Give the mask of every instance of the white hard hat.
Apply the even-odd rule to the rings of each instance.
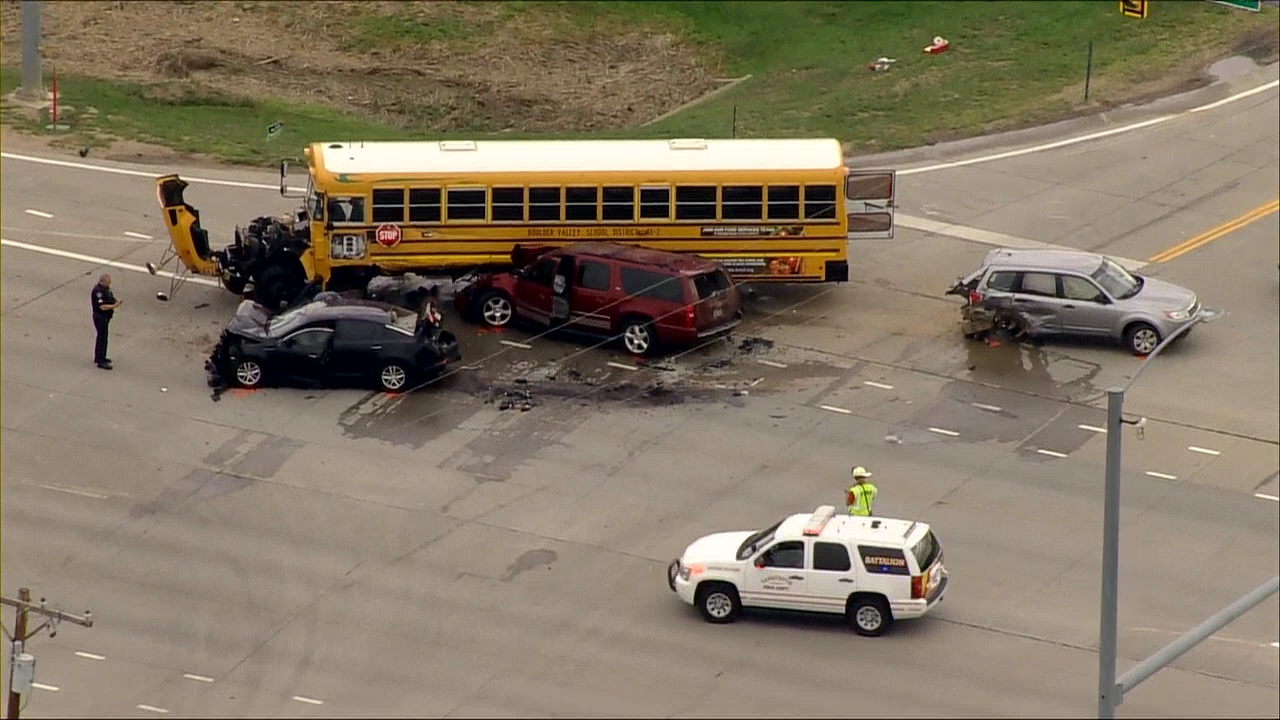
[[[852,476],[855,478],[868,478],[873,475],[862,466],[857,466],[852,469]]]

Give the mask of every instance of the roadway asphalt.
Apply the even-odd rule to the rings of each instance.
[[[941,295],[952,279],[974,268],[990,245],[900,226],[895,240],[853,242],[854,283],[841,287],[765,288],[753,301],[741,340],[632,371],[614,352],[543,339],[524,351],[459,325],[469,369],[440,387],[397,398],[351,391],[270,390],[211,399],[200,365],[235,301],[222,290],[190,284],[168,305],[151,298],[164,282],[124,268],[113,270],[123,306],[114,325],[113,373],[93,368],[87,294],[102,266],[66,255],[74,252],[136,267],[159,256],[164,237],[149,178],[5,159],[2,190],[3,588],[12,597],[21,584],[70,612],[92,608],[96,625],[34,640],[39,683],[25,716],[338,716],[489,715],[1081,716],[1094,712],[1103,442],[1098,397],[1138,367],[1122,350],[1077,344],[989,347],[959,337],[957,300]],[[1277,573],[1278,218],[1274,213],[1144,272],[1185,284],[1228,313],[1155,362],[1128,399],[1128,411],[1150,417],[1144,440],[1126,434],[1120,606],[1121,671]],[[904,173],[899,190],[905,222],[992,242],[1001,235],[1100,250],[1141,261],[1276,197],[1278,104],[1275,90],[1144,130],[984,164]],[[850,464],[870,466],[879,480],[878,514],[927,519],[943,541],[953,582],[937,614],[874,640],[855,637],[838,621],[755,616],[728,627],[706,625],[665,588],[665,564],[702,533],[760,527],[784,515],[840,500]],[[1134,691],[1119,710],[1123,716],[1277,716],[1280,609],[1274,597]],[[253,211],[286,211],[290,206],[268,189],[196,184],[187,193],[216,239]],[[535,408],[501,411],[492,398],[513,387],[531,391]],[[275,185],[271,174],[191,169],[192,176]]]

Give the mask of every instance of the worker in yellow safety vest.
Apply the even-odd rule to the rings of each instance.
[[[846,490],[847,514],[857,516],[873,516],[872,507],[878,491],[875,485],[868,481],[872,474],[860,465],[852,469],[852,476],[855,483]]]

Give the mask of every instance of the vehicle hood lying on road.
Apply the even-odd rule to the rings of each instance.
[[[687,564],[699,562],[714,562],[737,563],[737,551],[744,541],[754,533],[748,531],[718,533],[706,536],[696,541],[687,547],[681,559],[681,563]]]
[[[1149,304],[1160,304],[1160,310],[1176,311],[1189,309],[1197,299],[1195,293],[1178,285],[1146,276],[1142,276],[1143,287],[1133,299]]]
[[[244,300],[237,309],[234,316],[228,323],[224,329],[228,332],[251,338],[261,338],[266,336],[266,328],[272,314],[268,308],[251,300]]]

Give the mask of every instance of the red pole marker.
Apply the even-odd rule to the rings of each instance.
[[[54,71],[52,79],[52,103],[51,116],[53,128],[56,130],[58,109],[58,92],[56,71]]]

